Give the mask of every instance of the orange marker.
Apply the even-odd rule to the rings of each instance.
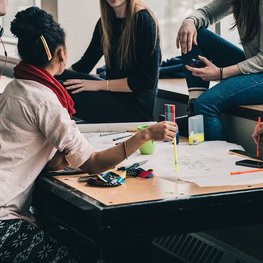
[[[256,157],[259,158],[260,156],[260,135],[258,135],[257,142],[258,140],[256,151]],[[257,129],[259,130],[260,128],[261,121],[261,117],[258,117]]]
[[[263,172],[263,168],[258,168],[260,169],[254,169],[239,171],[235,171],[231,172],[231,175],[245,174],[248,173],[259,172]]]

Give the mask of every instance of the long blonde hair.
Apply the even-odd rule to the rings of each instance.
[[[154,21],[156,26],[155,33],[155,42],[153,48],[153,52],[157,43],[159,35],[159,29],[157,20],[155,16],[152,11],[148,8],[146,4],[140,1],[136,0],[127,0],[126,4],[125,17],[125,21],[123,27],[122,34],[120,38],[120,43],[118,49],[118,57],[119,65],[120,69],[127,68],[130,64],[132,60],[136,58],[135,53],[135,31],[137,20],[135,15],[138,10],[146,9],[151,15]],[[102,31],[102,43],[104,54],[105,59],[107,67],[111,68],[111,62],[109,57],[112,47],[112,42],[113,36],[112,34],[113,30],[111,21],[113,21],[115,14],[113,8],[108,4],[106,0],[100,0],[101,17]]]

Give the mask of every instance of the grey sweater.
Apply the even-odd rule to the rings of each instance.
[[[260,0],[260,6],[258,11],[260,16],[260,25],[258,33],[252,41],[243,45],[243,47],[246,59],[242,62],[238,64],[241,71],[244,74],[263,72],[263,0]],[[198,28],[203,27],[207,27],[219,21],[224,17],[232,14],[232,8],[230,0],[213,0],[205,6],[193,12],[190,16],[196,18],[198,22]],[[238,31],[240,36],[242,37],[242,28],[238,27]]]

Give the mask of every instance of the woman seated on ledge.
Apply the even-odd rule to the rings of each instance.
[[[41,9],[35,7],[31,7],[18,13],[11,24],[11,31],[18,39],[18,51],[22,60],[14,69],[15,79],[9,83],[0,99],[0,220],[0,262],[74,262],[88,262],[71,252],[70,247],[51,236],[37,226],[29,210],[34,183],[38,175],[47,164],[53,169],[61,169],[66,166],[79,167],[90,173],[99,173],[115,166],[134,152],[148,140],[171,140],[174,136],[177,129],[176,124],[163,122],[154,125],[136,134],[125,142],[111,148],[98,152],[94,149],[80,132],[75,123],[70,117],[75,113],[72,100],[64,88],[54,77],[64,71],[67,58],[64,32],[51,16]]]
[[[64,83],[69,91],[75,103],[76,112],[76,116],[90,123],[109,122],[120,122],[149,121],[153,120],[153,112],[155,100],[157,94],[158,70],[161,59],[159,32],[156,20],[151,12],[142,1],[134,0],[120,0],[116,1],[108,0],[100,0],[101,16],[95,28],[91,42],[85,53],[79,61],[71,66],[74,72],[66,71],[57,79],[61,80],[69,80]],[[83,73],[89,73],[104,54],[106,65],[106,71],[107,75],[106,80],[83,80],[87,77]]]
[[[221,115],[236,106],[240,105],[263,104],[263,0],[214,0],[196,11],[184,20],[178,34],[177,45],[181,47],[183,61],[186,66],[186,78],[188,86],[190,99],[189,104],[190,114],[201,114],[204,116],[205,140],[226,140],[227,136],[221,119]],[[241,49],[214,33],[206,29],[206,27],[219,21],[224,17],[231,14],[234,14],[235,22],[234,27],[237,27],[242,45],[244,50]],[[209,81],[220,80],[218,84],[209,89]],[[201,64],[196,65],[197,59],[201,60]],[[195,59],[195,63],[191,66],[191,59]]]

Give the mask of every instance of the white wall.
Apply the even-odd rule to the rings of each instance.
[[[85,51],[87,47],[90,42],[95,25],[99,17],[100,17],[99,2],[98,0],[58,0],[57,8],[58,14],[58,21],[64,29],[67,35],[67,43],[69,58],[68,62],[68,66],[77,61],[82,55]]]

